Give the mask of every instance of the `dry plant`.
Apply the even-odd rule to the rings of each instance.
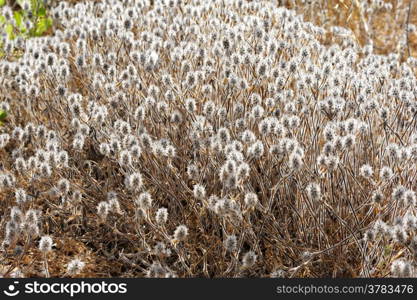
[[[2,242],[0,272],[4,277],[38,276],[155,277],[406,277],[416,276],[417,246],[416,227],[417,91],[415,73],[417,60],[395,51],[385,55],[377,54],[371,39],[364,44],[350,29],[332,26],[326,29],[325,20],[309,22],[308,10],[302,15],[281,5],[291,4],[272,1],[216,0],[211,1],[157,0],[108,0],[99,2],[58,3],[52,11],[55,31],[52,36],[4,42],[10,52],[0,63],[1,109],[8,112],[8,119],[0,129],[0,223]],[[362,1],[353,1],[359,4],[361,18],[372,37],[372,13]],[[404,13],[385,3],[382,8],[391,17]],[[298,10],[312,5],[315,12],[327,0],[301,4]]]
[[[305,19],[326,28],[329,32],[326,43],[330,44],[333,43],[333,38],[338,35],[354,34],[355,38],[361,45],[372,44],[374,48],[375,53],[381,54],[398,53],[403,60],[408,58],[410,54],[417,55],[417,42],[415,33],[416,29],[415,24],[417,21],[417,3],[413,0],[384,0],[317,0],[313,1],[305,0],[281,0],[282,4],[304,15]]]

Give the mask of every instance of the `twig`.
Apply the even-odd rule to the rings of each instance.
[[[406,41],[408,53],[409,58],[411,55],[409,44],[409,23],[410,17],[412,6],[413,0],[410,0],[409,2],[407,15],[406,26]]]

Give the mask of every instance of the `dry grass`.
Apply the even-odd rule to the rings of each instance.
[[[314,1],[309,5],[302,1],[294,0],[285,2],[287,7],[296,10],[304,15],[306,19],[326,28],[337,26],[350,29],[354,34],[359,44],[365,45],[371,42],[374,44],[375,52],[381,54],[387,54],[397,52],[408,58],[408,50],[399,47],[401,37],[404,36],[407,22],[408,12],[410,2],[412,2],[409,19],[409,24],[416,24],[417,18],[417,4],[412,1],[407,0],[393,1],[380,1],[383,3],[388,3],[392,5],[392,9],[388,10],[383,8],[376,9],[371,13],[360,5],[364,3],[371,4],[373,1],[353,0],[336,0]],[[409,47],[412,56],[416,56],[417,42],[415,32],[409,35]],[[328,43],[333,43],[333,35],[329,35]]]
[[[284,4],[325,30],[297,20],[291,12],[260,1],[272,13],[268,19],[255,2],[242,1],[244,7],[214,1],[196,17],[190,5],[199,6],[205,2],[187,1],[175,8],[149,4],[140,9],[139,17],[126,17],[131,4],[127,0],[120,14],[114,4],[93,8],[81,1],[68,18],[63,16],[64,5],[56,7],[55,36],[30,41],[20,49],[25,55],[13,62],[0,62],[1,107],[9,111],[8,121],[1,128],[0,226],[3,245],[0,261],[3,276],[38,276],[129,277],[239,277],[243,276],[324,277],[356,277],[415,276],[416,228],[415,206],[417,142],[416,117],[415,60],[408,58],[408,47],[397,47],[402,38],[407,2],[394,5],[391,11],[362,12],[356,1],[314,1],[313,6],[295,1]],[[90,23],[83,29],[77,15],[86,10],[86,20],[102,21],[104,12],[113,10],[115,19],[125,16],[130,23],[125,25],[132,37],[100,29],[97,39]],[[254,25],[255,31],[235,29],[242,39],[230,37],[230,25],[248,24],[234,19],[226,11],[242,16],[255,16],[271,21],[270,26]],[[266,30],[273,40],[286,42],[284,49],[270,51],[267,43],[256,35],[265,35]],[[75,258],[81,259],[86,265],[72,275],[67,272],[67,264]],[[331,26],[350,28],[354,34],[342,36],[331,33]],[[375,53],[389,56],[373,55],[360,47],[373,40]],[[16,189],[24,189],[30,199],[18,202]],[[409,52],[415,53],[416,33],[410,33]],[[55,244],[52,248],[39,242],[47,234]],[[155,15],[166,18],[168,29],[154,21]],[[249,54],[248,62],[243,54],[234,60],[242,45]],[[131,185],[129,177],[138,172],[142,179]],[[417,18],[415,4],[410,15],[410,24]],[[386,176],[379,172],[387,165],[393,173]],[[30,223],[30,213],[34,210],[38,220]],[[70,52],[61,51],[63,41],[68,44]],[[63,76],[61,66],[68,66],[68,76]],[[102,56],[103,62],[95,62],[95,54]],[[168,216],[164,221],[162,208],[167,208]],[[216,16],[220,24],[210,24]],[[309,49],[303,59],[301,49]],[[367,175],[367,164],[374,171]],[[156,247],[162,243],[169,251]],[[213,102],[213,114],[207,105]],[[241,78],[248,83],[240,87]],[[145,192],[153,199],[148,203]],[[39,50],[42,58],[34,58]],[[181,231],[184,224],[188,235]]]

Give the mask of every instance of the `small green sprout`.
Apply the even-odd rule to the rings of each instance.
[[[7,116],[7,112],[3,110],[0,109],[0,125],[2,125],[4,120],[5,120]]]

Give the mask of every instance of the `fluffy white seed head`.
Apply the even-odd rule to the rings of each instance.
[[[130,174],[127,178],[127,180],[126,185],[129,190],[136,191],[141,189],[143,185],[143,181],[141,173],[137,172]]]
[[[310,183],[309,183],[306,188],[307,194],[309,198],[315,201],[317,201],[320,199],[321,195],[321,190],[320,185],[314,182]]]
[[[368,178],[372,177],[373,173],[373,170],[371,166],[367,164],[363,165],[362,165],[359,171],[360,171],[360,175],[363,177]]]
[[[39,250],[44,253],[48,253],[49,252],[52,250],[53,242],[51,237],[49,236],[42,236],[39,243]]]
[[[233,252],[237,250],[237,237],[234,235],[228,235],[224,241],[224,246],[227,252]]]
[[[17,204],[21,205],[25,203],[26,202],[28,197],[27,196],[26,191],[24,189],[18,188],[20,189],[16,189],[15,193],[15,197]]]
[[[97,213],[99,217],[103,220],[105,220],[106,219],[109,212],[109,204],[105,201],[101,201],[97,206]]]
[[[195,198],[200,199],[204,199],[206,195],[206,191],[205,187],[199,184],[195,184],[197,185],[194,185],[193,192]]]
[[[246,193],[244,198],[244,202],[246,206],[246,207],[251,208],[255,208],[258,203],[258,196],[254,193],[253,193],[249,192],[251,193]]]
[[[175,229],[174,234],[174,239],[177,241],[183,241],[187,239],[188,235],[188,228],[184,225],[180,225]]]
[[[73,275],[77,275],[80,273],[81,273],[85,266],[85,263],[79,259],[74,259],[70,261],[67,266],[67,274],[73,276]]]
[[[249,251],[245,253],[242,259],[242,264],[244,268],[249,268],[254,266],[257,260],[257,256],[254,251]]]
[[[159,208],[156,213],[156,215],[155,219],[158,224],[162,224],[161,225],[166,223],[168,218],[168,210],[165,208]]]
[[[144,192],[140,194],[137,200],[137,203],[139,207],[145,210],[151,209],[153,200],[151,195],[147,192]]]
[[[383,166],[380,171],[380,178],[385,181],[387,181],[392,178],[393,174],[393,172],[391,168],[387,166]]]

